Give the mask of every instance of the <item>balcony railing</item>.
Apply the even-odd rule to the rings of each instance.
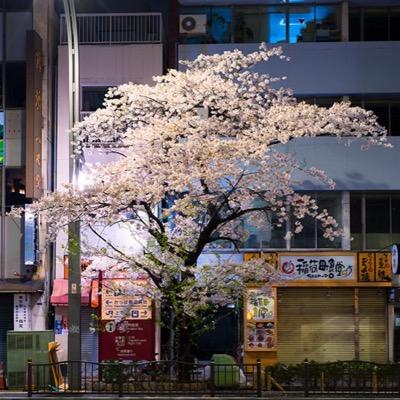
[[[162,19],[160,13],[142,13],[140,14],[78,14],[77,19],[78,35],[80,44],[117,44],[140,43],[161,43],[162,37]],[[67,44],[67,33],[65,19],[65,15],[61,15],[60,28],[60,44]]]

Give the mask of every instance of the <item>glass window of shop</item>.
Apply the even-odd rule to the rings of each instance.
[[[325,231],[319,221],[312,217],[308,216],[301,221],[303,225],[303,230],[299,233],[293,235],[291,242],[291,248],[319,248],[323,249],[328,248],[341,248],[341,237],[331,240],[324,237]],[[326,209],[331,216],[338,222],[339,226],[341,226],[342,222],[341,216],[342,212],[341,192],[319,192],[314,195],[317,201],[318,209],[320,211]],[[292,232],[295,228],[294,221],[292,221]]]
[[[289,227],[292,232],[294,231],[294,220],[289,217],[289,221],[280,224],[275,215],[271,214],[267,216],[269,222],[262,226],[256,227],[245,218],[243,222],[245,230],[247,234],[246,240],[240,246],[246,249],[280,249],[288,247],[295,249],[314,249],[318,248],[323,249],[335,249],[341,247],[341,238],[336,238],[332,241],[324,236],[325,231],[319,222],[315,218],[308,216],[301,220],[304,229],[299,233],[294,235],[288,244],[284,238]],[[327,209],[330,215],[336,219],[340,226],[342,222],[342,211],[341,192],[320,192],[311,194],[317,201],[319,210]]]
[[[277,248],[286,248],[286,242],[284,239],[286,232],[286,222],[282,223],[279,223],[278,218],[272,213],[265,213],[264,217],[263,226],[255,226],[255,224],[250,222],[250,218],[245,218],[243,221],[243,229],[246,240],[241,243],[241,248],[253,249],[268,248],[266,249]]]
[[[393,41],[400,40],[400,7],[370,7],[366,8],[350,8],[349,13],[349,37],[350,41]]]
[[[82,94],[81,111],[86,112],[91,112],[95,111],[99,108],[102,108],[105,98],[105,96],[108,91],[108,87],[96,86],[89,86],[85,87],[82,87]]]
[[[361,97],[355,98],[351,97],[352,104],[359,106],[372,111],[377,115],[378,119],[378,123],[385,127],[387,130],[389,135],[394,136],[400,136],[400,97],[381,98]]]
[[[202,14],[207,16],[207,34],[181,34],[180,39],[181,43],[256,43],[265,42],[270,43],[318,41],[340,41],[340,5],[305,5],[287,4],[285,5],[257,6],[204,7],[181,7],[181,14]]]
[[[285,8],[272,6],[270,7],[241,7],[234,10],[234,36],[233,41],[237,43],[258,43],[262,42],[275,43],[286,42],[286,24],[287,26]]]
[[[351,194],[350,210],[352,243],[352,249],[358,250],[362,249],[375,250],[379,250],[385,248],[394,242],[400,241],[400,194]]]

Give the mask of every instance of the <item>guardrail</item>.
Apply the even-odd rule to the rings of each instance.
[[[77,14],[77,23],[79,44],[102,44],[155,43],[161,43],[162,39],[162,20],[161,13],[122,14]],[[65,19],[65,15],[60,15],[60,44],[67,44],[67,35]]]
[[[313,395],[328,395],[337,394],[353,396],[357,394],[361,395],[386,396],[400,395],[400,364],[395,363],[391,364],[381,364],[364,361],[342,361],[322,363],[310,362],[306,361],[301,364],[291,365],[279,364],[266,368],[266,379],[265,386],[267,391],[277,390],[282,391],[302,392],[306,398]]]
[[[262,397],[262,374],[261,363],[234,365],[209,363],[205,364],[195,364],[176,361],[161,361],[126,363],[97,363],[81,361],[72,361],[44,364],[39,364],[28,361],[27,370],[27,393],[29,398],[36,394],[45,394],[54,393],[75,395],[79,393],[98,394],[112,394],[121,397],[126,394],[184,394],[188,393],[205,394],[212,396],[223,393],[247,394],[258,397]]]

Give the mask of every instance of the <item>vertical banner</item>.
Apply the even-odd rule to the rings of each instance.
[[[375,279],[375,253],[369,252],[362,252],[358,254],[358,282],[373,282]]]
[[[31,299],[31,294],[24,294],[18,293],[20,294],[14,294],[14,331],[31,331],[32,327]]]
[[[36,31],[27,31],[26,86],[26,149],[25,153],[26,193],[26,198],[38,199],[42,194],[43,187],[42,182],[42,87],[43,63],[42,40]]]
[[[391,262],[391,253],[387,252],[383,252],[385,253],[376,253],[376,259],[375,280],[378,282],[390,282],[391,280],[392,265]]]
[[[271,289],[272,293],[267,293],[263,288],[248,288],[245,293],[245,305],[244,309],[245,315],[245,321],[244,326],[245,330],[244,334],[245,348],[246,351],[276,351],[277,329],[277,314],[276,293],[276,289]]]

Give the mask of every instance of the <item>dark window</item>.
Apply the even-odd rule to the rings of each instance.
[[[319,193],[317,197],[317,203],[320,211],[326,209],[331,216],[336,220],[339,225],[341,225],[341,212],[342,208],[341,203],[341,197],[340,193],[334,193]],[[332,240],[324,237],[325,230],[318,221],[316,221],[317,227],[317,248],[341,248],[341,238],[337,237]]]
[[[294,234],[291,245],[292,248],[316,248],[315,238],[316,234],[315,229],[315,219],[309,216],[308,216],[300,221],[302,223],[303,227],[302,231],[298,234]],[[292,230],[293,232],[296,226],[292,225]]]
[[[25,108],[26,88],[26,64],[23,62],[16,62],[14,63],[6,63],[6,102],[5,106],[8,108]]]
[[[108,87],[82,87],[82,111],[86,111],[90,112],[95,111],[99,108],[102,108],[105,96],[108,90]]]
[[[366,103],[365,101],[365,109],[373,111],[377,116],[378,118],[378,123],[383,126],[387,129],[389,130],[389,105],[387,101],[371,102],[367,101]]]
[[[349,40],[352,41],[360,41],[361,39],[361,16],[360,9],[350,9],[349,12]]]
[[[391,201],[392,223],[392,233],[396,234],[400,233],[400,195],[392,195]]]
[[[350,206],[350,229],[352,234],[355,233],[362,233],[362,196],[360,195],[351,195]]]
[[[8,11],[28,11],[32,10],[32,0],[5,0],[5,4],[7,12]]]
[[[21,206],[27,203],[25,195],[25,174],[23,168],[7,168],[6,171],[6,207],[15,206]]]
[[[390,14],[390,40],[395,41],[400,41],[400,8],[392,8]]]
[[[373,195],[367,195],[366,198],[366,233],[390,233],[390,212],[389,214],[390,207],[389,200],[389,196]]]
[[[383,8],[383,9],[378,8],[374,9],[365,9],[364,14],[364,41],[385,41],[389,39],[389,20],[388,9]]]
[[[391,113],[390,117],[391,125],[391,135],[394,136],[400,136],[400,102],[396,102],[391,104]]]

